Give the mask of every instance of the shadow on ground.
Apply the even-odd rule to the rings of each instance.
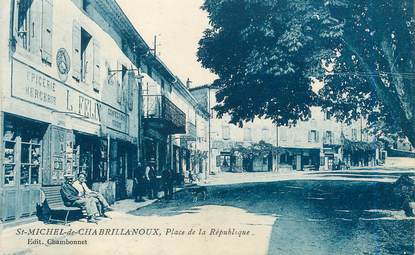
[[[257,215],[278,215],[272,228],[268,249],[268,254],[414,254],[414,219],[406,218],[400,209],[401,203],[394,198],[392,191],[392,185],[388,183],[365,181],[337,180],[291,180],[274,182],[208,186],[208,198],[204,201],[192,202],[191,194],[186,190],[176,193],[175,200],[168,202],[160,201],[151,205],[128,213],[139,216],[157,216],[166,217],[183,214],[197,214],[202,206],[212,205],[236,207]]]

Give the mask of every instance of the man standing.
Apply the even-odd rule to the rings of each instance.
[[[104,212],[112,210],[110,206],[104,196],[98,192],[97,192],[90,190],[86,184],[86,173],[82,172],[78,174],[78,178],[74,183],[73,181],[72,186],[78,191],[79,196],[83,197],[92,198],[100,209],[100,215],[104,217],[109,217]]]
[[[162,173],[162,183],[164,192],[164,196],[166,200],[168,200],[172,199],[173,191],[173,178],[172,171],[167,169],[165,169]]]
[[[137,175],[134,179],[133,192],[133,197],[135,198],[135,202],[144,202],[143,196],[145,195],[146,187],[146,178],[144,175],[144,171],[143,171],[141,163],[139,162],[138,164]]]
[[[145,175],[147,183],[148,183],[149,199],[152,199],[157,198],[156,176],[155,170],[153,164],[154,166],[154,162],[152,160],[147,166],[145,170]]]
[[[96,223],[95,215],[99,213],[95,201],[90,197],[83,197],[79,196],[79,192],[72,185],[74,177],[72,174],[66,174],[64,177],[66,181],[62,183],[61,188],[61,193],[63,201],[66,206],[72,206],[81,208],[85,208],[87,214],[87,218],[88,222],[92,223]]]

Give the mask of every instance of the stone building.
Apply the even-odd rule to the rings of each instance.
[[[43,0],[11,0],[2,6],[0,24],[2,28],[9,28],[0,38],[1,57],[0,118],[1,169],[0,174],[0,220],[4,222],[16,222],[31,218],[36,213],[36,205],[39,201],[41,187],[60,185],[66,172],[76,174],[84,170],[88,176],[88,184],[105,195],[109,201],[125,198],[131,193],[132,183],[139,149],[140,107],[138,65],[140,56],[148,51],[148,47],[116,3],[112,1],[67,0],[63,1]]]
[[[225,115],[220,120],[212,109],[216,102],[215,94],[217,89],[205,85],[191,89],[192,93],[204,107],[210,109],[209,132],[210,170],[214,172],[227,171],[263,171],[286,172],[294,170],[329,170],[341,167],[354,166],[375,165],[380,156],[381,149],[372,137],[368,134],[365,121],[357,121],[349,125],[338,123],[333,118],[316,107],[312,108],[312,116],[310,120],[298,122],[296,126],[289,127],[285,126],[278,127],[269,120],[259,119],[245,123],[242,128],[228,123],[230,119]]]

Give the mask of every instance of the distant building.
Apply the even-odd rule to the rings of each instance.
[[[230,119],[227,115],[220,119],[216,117],[216,113],[211,109],[216,103],[215,95],[217,90],[206,85],[200,87],[192,88],[191,92],[199,102],[210,110],[209,132],[210,146],[210,169],[215,172],[226,171],[264,171],[285,172],[295,170],[329,170],[341,167],[375,165],[381,157],[380,148],[373,137],[369,136],[366,130],[366,124],[364,120],[355,122],[350,125],[346,125],[336,122],[333,118],[316,107],[312,108],[312,118],[308,121],[300,122],[294,127],[278,127],[269,120],[257,119],[255,121],[246,123],[241,127],[228,123]],[[257,149],[262,147],[262,152]]]

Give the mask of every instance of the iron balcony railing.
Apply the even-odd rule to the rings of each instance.
[[[144,95],[143,100],[144,116],[145,120],[158,120],[167,124],[166,127],[171,134],[176,133],[186,133],[186,117],[185,113],[181,110],[172,102],[166,97],[161,95]]]

